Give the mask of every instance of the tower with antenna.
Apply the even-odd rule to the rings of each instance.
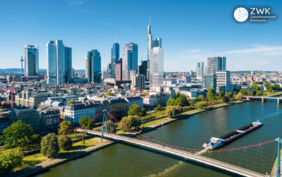
[[[22,55],[20,60],[21,62],[21,74],[23,77],[23,60],[24,62]]]

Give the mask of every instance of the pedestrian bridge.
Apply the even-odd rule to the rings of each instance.
[[[240,175],[250,177],[261,177],[265,176],[265,175],[240,167],[226,163],[210,158],[199,155],[189,152],[182,150],[177,149],[151,142],[130,137],[126,137],[121,135],[104,133],[103,136],[111,139],[118,140],[138,145],[153,149],[174,155],[199,162],[208,165],[234,173]],[[75,131],[82,132],[86,132],[84,133],[100,136],[102,136],[102,132],[89,130],[79,128]]]

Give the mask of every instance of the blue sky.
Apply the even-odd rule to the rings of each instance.
[[[47,68],[46,51],[46,43],[50,40],[62,39],[67,47],[72,47],[73,53],[73,68],[78,69],[84,69],[85,56],[89,50],[96,49],[100,51],[102,59],[102,67],[110,62],[111,49],[117,35],[118,44],[122,45],[132,42],[137,43],[139,48],[139,64],[142,56],[146,60],[147,46],[147,28],[150,16],[152,20],[152,30],[153,38],[162,38],[164,51],[164,71],[186,71],[195,70],[197,62],[207,62],[207,57],[216,56],[227,56],[227,69],[232,71],[241,70],[271,70],[275,71],[282,70],[282,0],[251,1],[203,0],[199,1],[185,0],[101,0],[13,0],[6,1],[2,0],[0,4],[0,68],[20,68],[20,56],[24,54],[24,44],[39,45],[39,62],[40,68]],[[234,10],[238,7],[244,7],[248,9],[252,7],[270,7],[271,15],[276,15],[277,19],[272,19],[265,23],[236,22],[233,16]]]

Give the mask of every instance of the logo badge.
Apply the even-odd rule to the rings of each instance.
[[[244,8],[242,7],[237,8],[234,12],[234,18],[239,22],[243,22],[247,20],[249,15],[248,11]]]

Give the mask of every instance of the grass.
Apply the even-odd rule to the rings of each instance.
[[[141,125],[140,127],[147,127],[154,124],[161,122],[165,120],[169,120],[169,118],[164,118],[160,119],[152,121],[146,123]]]
[[[31,167],[36,165],[47,160],[48,160],[48,158],[43,156],[43,154],[42,153],[38,153],[33,155],[25,157],[24,157],[22,162],[22,166],[14,168],[13,171],[16,171]]]
[[[60,150],[60,155],[58,156],[63,155],[74,152],[80,149],[85,149],[85,148],[99,144],[101,143],[92,139],[87,139],[86,141],[85,139],[85,144],[82,144],[82,141],[77,142],[73,144],[72,148],[69,150]]]

